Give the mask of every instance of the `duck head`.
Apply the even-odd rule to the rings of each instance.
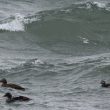
[[[13,98],[12,97],[11,93],[7,92],[9,93],[7,93],[2,97],[7,97],[9,99]]]
[[[0,82],[4,83],[2,84],[7,84],[7,80],[4,78],[0,80]]]
[[[103,79],[100,83],[103,85],[107,84],[106,83]]]

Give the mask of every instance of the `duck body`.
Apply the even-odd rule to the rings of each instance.
[[[12,97],[12,94],[11,93],[7,93],[3,96],[6,97],[7,97],[7,98],[6,102],[9,103],[17,101],[30,101],[31,99],[27,97],[24,96]]]
[[[19,90],[25,91],[25,88],[22,87],[18,85],[10,83],[6,84],[2,84],[1,86],[3,87],[7,87]]]
[[[5,87],[7,87],[19,90],[25,91],[25,88],[22,87],[16,84],[8,83],[7,84],[7,80],[5,78],[1,80],[0,81],[1,83],[2,81],[2,85],[0,86]]]
[[[110,88],[110,84],[105,82],[106,81],[101,81],[101,86],[106,88]]]

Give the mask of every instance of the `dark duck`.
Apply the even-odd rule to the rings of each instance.
[[[3,87],[7,87],[19,90],[25,91],[25,88],[22,87],[18,85],[10,83],[7,83],[7,80],[4,78],[1,80],[0,81],[2,84],[1,86]]]
[[[30,101],[31,99],[27,97],[23,96],[13,97],[11,93],[7,93],[2,97],[6,97],[6,99],[7,97],[6,102],[9,103],[17,101]]]
[[[107,88],[109,88],[110,87],[110,83],[106,83],[106,82],[102,80],[101,82],[101,86]]]

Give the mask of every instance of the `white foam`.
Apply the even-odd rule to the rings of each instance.
[[[33,22],[36,21],[40,20],[41,19],[37,17],[39,16],[35,17],[29,18],[26,18],[23,20],[24,24],[28,24]]]
[[[5,22],[1,24],[0,23],[0,28],[1,30],[14,31],[24,31],[25,29],[25,27],[22,21],[22,19],[23,17],[16,15],[15,14],[15,19],[14,19],[9,22]]]
[[[39,20],[37,17],[27,18],[24,17],[26,16],[21,15],[18,13],[16,13],[12,18],[15,18],[11,20],[10,19],[10,18],[3,21],[6,21],[0,24],[0,30],[13,31],[25,31],[25,24],[28,24],[33,22]]]
[[[86,38],[82,37],[79,36],[79,37],[82,41],[83,43],[88,44],[89,42],[90,41]]]
[[[99,8],[105,8],[106,7],[106,3],[102,2],[96,2],[96,1],[92,3],[96,4]]]
[[[83,39],[83,43],[87,43],[85,44],[89,43],[89,40],[86,38],[81,38]]]
[[[6,30],[9,31],[7,30],[12,31],[24,31],[25,29],[24,28],[24,24],[18,21],[19,20],[15,20],[10,23],[1,24],[0,27],[1,30]]]

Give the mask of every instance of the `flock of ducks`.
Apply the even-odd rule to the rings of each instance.
[[[2,96],[7,98],[6,101],[8,103],[14,102],[17,101],[28,101],[32,99],[29,98],[24,96],[20,96],[16,97],[12,96],[12,94],[8,92],[6,93],[4,94],[6,95]],[[16,84],[8,83],[7,84],[7,80],[4,78],[0,80],[0,82],[1,84],[2,82],[1,87],[6,87],[18,90],[26,91],[24,90],[26,89]]]
[[[8,103],[18,101],[28,101],[32,99],[29,98],[24,96],[20,96],[16,97],[12,96],[12,94],[8,92],[6,93],[4,94],[6,95],[2,96],[7,98],[6,101]],[[16,84],[8,83],[7,84],[7,80],[4,78],[0,80],[0,82],[1,84],[2,82],[1,87],[8,87],[13,89],[25,91],[25,88],[22,87]],[[101,87],[109,88],[110,86],[110,84],[105,82],[103,79],[100,83],[101,85]]]

